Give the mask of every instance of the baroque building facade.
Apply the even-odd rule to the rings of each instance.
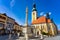
[[[6,13],[0,13],[0,34],[7,33],[11,32],[9,31],[15,31],[13,30],[19,31],[17,30],[21,31],[21,25],[20,25],[12,18],[6,15]]]
[[[41,35],[43,33],[51,35],[57,35],[57,30],[58,32],[57,27],[56,25],[51,18],[49,17],[49,13],[46,13],[46,16],[43,16],[37,17],[38,12],[37,14],[36,4],[33,4],[32,15],[32,27],[33,25],[35,29],[34,32],[36,35]]]
[[[7,18],[5,14],[0,14],[0,33],[1,35],[4,31],[5,26],[6,28],[6,24]]]

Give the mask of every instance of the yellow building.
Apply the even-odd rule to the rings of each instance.
[[[16,22],[15,22],[13,30],[14,32],[14,34],[20,33],[21,36],[22,30],[22,25],[20,25]]]
[[[17,30],[21,30],[21,25],[17,24],[17,22],[14,22],[16,21],[12,18],[6,15],[6,13],[4,13],[2,14],[1,12],[0,17],[0,34],[1,34],[5,32],[5,33],[9,33],[11,31],[15,29]]]
[[[10,33],[10,31],[12,31],[14,27],[15,20],[12,18],[7,16],[6,27],[6,33]]]
[[[55,23],[50,19],[49,14],[48,12],[46,15],[47,16],[43,16],[37,17],[37,13],[36,4],[33,4],[32,15],[32,26],[36,27],[35,28],[35,29],[34,33],[38,35],[41,35],[39,34],[44,33],[50,35],[56,35],[57,33],[57,27]]]
[[[15,30],[19,30],[19,26],[15,21],[14,28]]]
[[[4,31],[5,26],[6,28],[6,22],[7,18],[5,12],[4,14],[0,14],[0,33],[1,35]]]

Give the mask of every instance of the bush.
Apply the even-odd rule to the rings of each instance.
[[[43,35],[48,35],[48,33],[42,32]]]

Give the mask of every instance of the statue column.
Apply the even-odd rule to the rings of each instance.
[[[27,32],[28,28],[28,7],[26,7],[26,15],[25,26],[25,36],[26,40],[28,40],[28,30]]]

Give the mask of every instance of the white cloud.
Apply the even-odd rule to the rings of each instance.
[[[51,12],[49,12],[49,15],[51,15]]]
[[[46,16],[46,14],[43,15]]]
[[[41,12],[40,15],[43,15],[44,13],[45,12]]]
[[[10,5],[12,8],[15,4],[15,0],[11,0]]]
[[[51,12],[49,12],[49,15],[51,15]],[[46,16],[46,14],[43,15]]]

